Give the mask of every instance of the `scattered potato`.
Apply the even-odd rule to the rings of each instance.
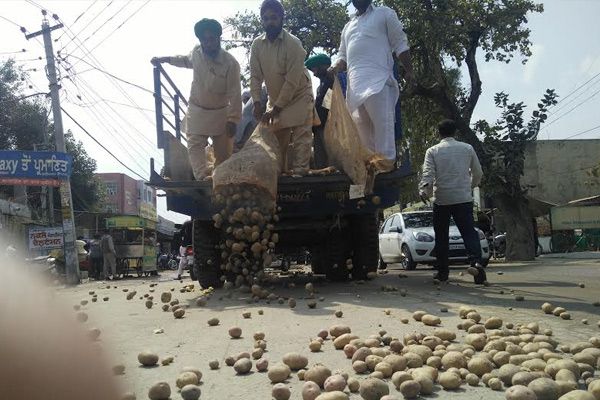
[[[207,322],[209,326],[215,326],[219,325],[219,321],[220,322],[218,318],[212,318],[207,321]]]
[[[537,400],[557,400],[560,394],[559,387],[557,383],[551,379],[547,378],[538,378],[529,383],[528,388],[532,390],[535,393]]]
[[[316,383],[319,387],[323,387],[325,380],[331,375],[331,371],[326,367],[322,365],[318,364],[306,370],[305,377],[305,381],[312,381]]]
[[[149,389],[148,396],[150,400],[169,400],[171,393],[170,385],[166,382],[158,382]]]
[[[198,376],[193,372],[190,371],[186,371],[181,373],[176,380],[176,386],[181,389],[182,388],[187,385],[197,385],[199,382]]]
[[[219,369],[219,361],[217,360],[211,360],[209,363],[209,367],[212,371],[213,370]]]
[[[368,378],[361,382],[359,392],[361,396],[364,400],[380,400],[382,396],[389,395],[389,387],[387,383],[380,379],[372,378]]]
[[[343,391],[345,388],[347,383],[345,378],[342,375],[336,374],[328,377],[325,381],[323,386],[326,392]]]
[[[239,339],[241,337],[242,333],[242,329],[238,327],[231,327],[228,332],[231,338],[235,339]]]
[[[178,308],[173,312],[173,316],[177,319],[182,319],[185,314],[185,309],[183,308]]]
[[[158,355],[150,351],[143,351],[138,354],[138,360],[140,364],[147,367],[156,365],[158,363],[159,357]]]
[[[309,348],[311,352],[319,352],[321,349],[321,342],[317,340],[314,340],[309,343]],[[351,345],[346,345],[344,349],[348,346],[350,346]],[[347,357],[350,358],[352,357]]]
[[[265,358],[260,358],[260,359],[256,361],[256,367],[257,371],[262,372],[266,371],[268,368],[268,360]]]
[[[248,373],[251,369],[252,367],[252,363],[250,359],[246,358],[241,358],[234,363],[233,367],[237,374],[241,374],[240,375]]]
[[[289,399],[291,395],[291,391],[290,390],[285,384],[281,383],[278,383],[273,386],[272,391],[272,397],[276,400],[287,400]]]
[[[183,400],[197,400],[199,399],[201,394],[201,390],[199,386],[191,384],[187,385],[182,388],[180,393]]]
[[[268,376],[272,383],[279,383],[283,382],[290,376],[291,372],[290,367],[282,363],[279,363],[269,368],[268,372]]]
[[[458,375],[451,372],[444,372],[439,375],[438,382],[445,390],[455,390],[461,387],[461,380]]]
[[[509,388],[505,391],[506,400],[537,400],[536,395],[532,390],[525,386],[521,385],[516,385]]]
[[[297,370],[305,368],[308,364],[308,358],[298,353],[292,353],[288,353],[284,355],[282,360],[284,364],[285,364],[292,370]]]

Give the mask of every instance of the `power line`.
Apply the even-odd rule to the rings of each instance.
[[[4,55],[19,54],[23,53],[27,51],[26,49],[21,49],[20,51],[6,52],[0,52],[0,55]]]
[[[88,11],[96,4],[98,0],[94,0],[80,15],[76,18],[72,25],[73,27],[87,12]],[[58,42],[65,34],[65,32],[63,32],[58,38],[53,41]]]
[[[593,76],[585,82],[573,90],[560,100],[553,106],[555,107],[557,106],[568,98],[586,85],[597,77],[600,76],[600,72]]]
[[[599,93],[600,93],[600,89],[599,89],[590,96],[586,98],[586,99],[579,103],[568,111],[562,114],[552,121],[550,122],[541,129],[542,130],[546,128],[547,128],[573,111],[593,98]]]
[[[600,129],[600,125],[594,127],[583,131],[572,135],[560,140],[565,140],[573,138],[581,135],[595,130]]]
[[[93,140],[103,149],[118,162],[124,167],[131,172],[145,181],[146,180],[143,176],[139,174],[124,163],[109,150],[101,143],[86,129],[76,120],[62,107],[61,108],[62,112],[66,115],[81,129]]]
[[[86,56],[98,47],[103,43],[119,29],[126,23],[151,1],[152,0],[148,0],[144,3],[130,15],[119,25],[106,36],[91,49],[86,54],[85,52],[84,57]],[[76,62],[74,65],[78,64]]]
[[[24,29],[23,26],[9,19],[8,18],[1,15],[0,14],[0,18],[16,26],[21,29]]]
[[[95,66],[84,59],[67,53],[64,57],[71,57],[82,62],[91,67],[91,68],[109,76],[119,81],[137,88],[150,94],[154,94],[154,92],[140,85],[133,83],[122,78],[120,78],[109,72]],[[64,58],[60,61],[66,61],[66,59]],[[72,64],[73,68],[76,64]],[[68,71],[68,67],[66,70]]]
[[[91,19],[89,24],[85,26],[77,33],[76,33],[69,28],[66,28],[73,34],[72,38],[69,34],[70,40],[60,49],[61,51],[66,48],[65,47],[71,45],[69,44],[74,43],[78,35],[82,34],[90,25],[91,27],[91,22],[98,19],[112,4],[114,0],[111,0],[104,8]],[[64,21],[60,21],[65,25]]]

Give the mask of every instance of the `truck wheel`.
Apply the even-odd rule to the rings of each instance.
[[[195,264],[195,262],[189,269],[190,278],[194,281],[198,280],[197,270]]]
[[[379,253],[379,239],[378,235],[379,231],[378,220],[376,214],[367,214],[363,215],[355,215],[350,218],[350,229],[352,240],[353,257],[352,258],[353,263],[352,276],[353,280],[366,280],[369,272],[376,272],[380,260]]]
[[[327,233],[325,244],[325,259],[326,261],[324,267],[327,279],[334,281],[344,281],[348,279],[349,275],[349,271],[346,265],[346,261],[349,257],[349,239],[347,236],[348,231],[343,229],[335,229]]]
[[[220,241],[221,234],[220,230],[216,229],[211,221],[207,221],[195,220],[193,224],[194,270],[194,275],[198,280],[199,284],[204,288],[212,287],[217,288],[222,286],[220,266],[220,251],[216,248]]]

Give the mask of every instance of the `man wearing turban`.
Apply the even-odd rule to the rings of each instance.
[[[321,53],[309,57],[305,62],[306,68],[312,72],[320,81],[319,85],[316,92],[315,104],[315,108],[321,124],[313,127],[314,161],[314,169],[321,169],[329,166],[327,159],[327,155],[324,140],[324,130],[328,117],[329,112],[328,108],[324,107],[323,103],[328,91],[333,87],[334,80],[333,76],[329,75],[327,72],[332,63],[331,59],[328,55]],[[340,72],[337,76],[343,92],[345,93],[346,85],[346,76],[345,72]]]
[[[253,40],[250,57],[250,68],[251,76],[250,85],[252,97],[255,105],[255,118],[272,126],[279,141],[281,152],[281,170],[286,173],[288,169],[287,154],[288,145],[292,142],[291,166],[293,175],[303,175],[308,172],[311,151],[313,114],[314,102],[310,76],[304,65],[306,53],[299,39],[283,29],[284,9],[278,0],[264,0],[260,9],[261,20],[265,33]],[[268,106],[261,102],[261,86],[264,82],[267,88],[268,96]]]
[[[189,55],[153,58],[152,63],[168,63],[177,67],[193,69],[193,80],[190,93],[188,109],[183,121],[182,130],[187,135],[188,151],[193,173],[196,180],[201,180],[210,175],[206,161],[206,150],[209,136],[212,140],[215,159],[215,166],[221,163],[231,156],[236,126],[240,122],[242,103],[241,97],[240,68],[239,64],[231,54],[221,48],[222,27],[218,22],[212,19],[203,19],[194,25],[194,31],[201,44],[196,45]]]

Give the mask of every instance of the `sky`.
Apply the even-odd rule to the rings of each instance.
[[[47,82],[44,72],[44,50],[41,40],[26,40],[18,27],[6,19],[33,32],[40,29],[42,14],[33,2],[57,14],[67,27],[53,32],[54,50],[66,55],[73,66],[69,73],[61,65],[62,87],[61,99],[63,108],[68,112],[116,157],[110,155],[89,137],[67,117],[63,117],[65,129],[72,129],[76,139],[83,141],[89,155],[97,160],[99,172],[121,172],[139,178],[123,166],[119,161],[146,179],[149,175],[150,156],[156,160],[156,171],[162,166],[163,154],[156,147],[156,138],[151,57],[188,54],[197,41],[193,33],[194,22],[205,17],[221,20],[244,10],[258,10],[261,0],[19,0],[0,0],[0,60],[12,57],[29,72],[31,89],[26,89],[25,94],[47,91]],[[547,88],[555,88],[562,101],[551,110],[548,122],[541,132],[540,139],[583,139],[600,138],[600,25],[596,22],[600,11],[600,0],[547,0],[544,14],[531,15],[529,21],[533,55],[524,66],[519,59],[509,64],[480,61],[480,72],[483,83],[483,91],[472,121],[480,119],[495,120],[499,114],[493,103],[494,94],[501,91],[508,93],[512,101],[521,101],[533,108]],[[190,70],[166,66],[168,72],[184,94],[189,93],[192,75]],[[184,222],[188,217],[167,211],[164,197],[158,197],[158,214],[177,222]],[[81,58],[139,87],[120,82],[116,83],[105,74],[91,68]],[[233,54],[243,66],[247,61],[245,52],[238,51]],[[233,38],[234,32],[226,27],[223,37]]]

